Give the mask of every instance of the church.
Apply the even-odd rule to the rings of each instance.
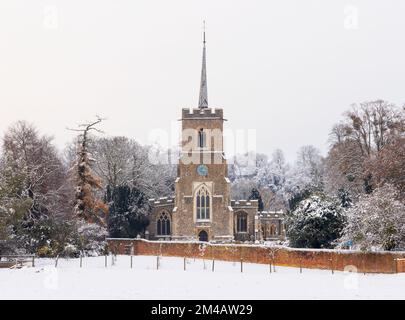
[[[152,240],[194,240],[216,242],[278,240],[285,237],[283,212],[258,212],[258,200],[232,200],[230,194],[231,182],[228,178],[228,167],[223,148],[223,133],[224,109],[209,107],[208,102],[206,64],[206,43],[204,30],[201,78],[198,108],[182,109],[181,118],[182,128],[181,149],[177,167],[177,177],[175,181],[175,196],[149,200],[151,205],[150,222],[146,232],[145,237]]]

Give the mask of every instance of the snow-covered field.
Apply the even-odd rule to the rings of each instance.
[[[55,261],[51,259],[37,259],[35,268],[27,267],[20,269],[0,269],[0,299],[405,299],[405,274],[363,274],[344,272],[334,272],[323,270],[304,269],[302,275],[297,268],[276,267],[276,272],[270,274],[268,265],[243,263],[243,273],[240,272],[240,263],[215,261],[215,271],[212,273],[212,261],[205,261],[205,269],[203,259],[187,259],[186,271],[183,270],[183,258],[161,257],[159,270],[156,270],[156,256],[133,256],[133,269],[130,269],[130,256],[118,256],[114,266],[110,255],[106,269],[104,257],[83,258],[83,267],[80,268],[79,259],[60,259],[55,269]]]

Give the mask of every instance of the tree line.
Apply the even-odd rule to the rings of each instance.
[[[270,158],[263,154],[258,155],[255,167],[249,172],[244,172],[243,163],[239,167],[237,158],[231,171],[232,189],[234,197],[259,199],[263,209],[287,211],[286,228],[289,245],[295,247],[321,248],[350,247],[368,250],[390,250],[405,249],[405,107],[400,108],[386,101],[376,100],[353,105],[332,128],[328,138],[329,148],[326,157],[322,157],[318,149],[310,145],[301,147],[297,154],[297,161],[291,165],[286,162],[282,150],[276,150]]]
[[[143,234],[149,222],[149,199],[173,194],[177,170],[175,164],[157,164],[150,160],[151,146],[144,146],[126,137],[107,137],[100,132],[103,118],[96,118],[94,122],[85,123],[73,129],[78,137],[59,153],[51,137],[41,134],[34,125],[21,120],[7,128],[3,136],[0,157],[0,252],[13,253],[21,251],[47,256],[63,255],[96,254],[103,252],[105,237],[135,237]],[[318,149],[310,145],[299,148],[295,162],[291,164],[286,161],[282,150],[277,150],[269,157],[263,154],[256,154],[256,165],[247,168],[241,156],[236,156],[229,168],[233,199],[259,199],[259,210],[283,210],[287,215],[286,221],[288,241],[287,246],[312,248],[357,247],[365,250],[378,249],[392,250],[403,249],[405,244],[405,110],[385,101],[377,100],[353,105],[330,130],[328,154],[324,158]],[[153,153],[164,153],[161,149]]]
[[[77,138],[60,153],[55,146],[51,137],[41,134],[34,125],[24,121],[19,121],[9,127],[3,135],[0,159],[0,253],[30,252],[45,256],[90,254],[99,254],[105,250],[105,239],[107,235],[118,237],[135,237],[143,232],[148,223],[148,199],[172,194],[176,172],[174,166],[153,164],[148,158],[149,146],[142,146],[134,140],[123,137],[105,137],[95,134],[100,132],[99,126],[103,119],[98,118],[93,122],[85,123],[72,130],[77,131]]]

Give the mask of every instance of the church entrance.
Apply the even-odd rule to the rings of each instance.
[[[199,241],[202,241],[207,242],[208,240],[208,235],[206,231],[205,230],[201,230],[203,231],[200,231],[198,237],[199,237]]]

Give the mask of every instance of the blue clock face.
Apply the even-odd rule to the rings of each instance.
[[[197,168],[197,173],[201,176],[207,176],[208,174],[208,168],[207,166],[202,164],[201,166],[200,164]]]

